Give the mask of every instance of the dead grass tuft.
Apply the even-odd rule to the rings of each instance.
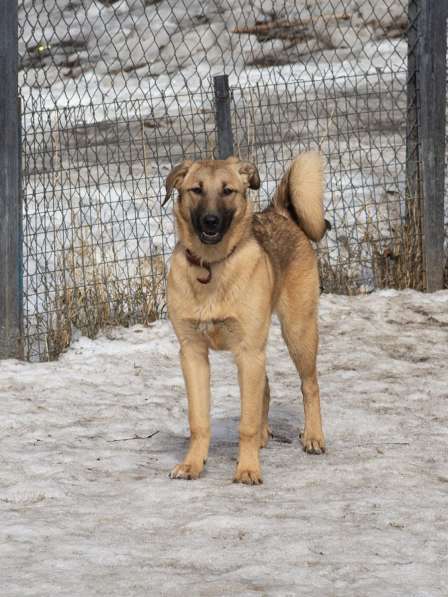
[[[159,317],[163,313],[165,305],[165,264],[162,254],[139,259],[135,266],[135,272],[132,276],[124,277],[117,261],[112,259],[101,250],[98,256],[91,246],[82,245],[77,250],[71,249],[65,252],[63,272],[66,276],[62,284],[63,290],[57,296],[52,317],[47,334],[47,358],[54,361],[69,345],[76,330],[92,339],[102,330],[111,326],[127,326],[137,323],[147,325]]]
[[[403,224],[393,229],[393,238],[382,251],[375,250],[372,264],[377,287],[403,289],[410,288],[418,290],[424,290],[424,282],[420,201],[414,198],[406,199],[407,212]]]

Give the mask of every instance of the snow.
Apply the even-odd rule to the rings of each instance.
[[[43,87],[28,87],[22,84],[22,93],[26,99],[27,107],[24,113],[24,127],[31,127],[38,111],[59,109],[60,119],[64,118],[64,108],[76,112],[81,106],[86,109],[79,110],[79,125],[91,124],[120,117],[124,102],[129,102],[128,113],[129,120],[138,119],[148,115],[161,118],[167,115],[178,116],[186,109],[191,109],[191,105],[201,101],[199,109],[210,110],[210,96],[213,85],[212,75],[220,75],[225,70],[223,66],[210,70],[210,65],[204,62],[193,67],[188,67],[172,77],[164,76],[149,80],[123,79],[123,89],[117,92],[120,87],[120,77],[116,74],[113,80],[108,79],[100,84],[93,73],[88,73],[79,81],[57,82],[47,90]],[[367,79],[375,75],[390,83],[395,78],[406,80],[406,71],[404,64],[407,48],[406,40],[386,40],[364,44],[364,55],[355,61],[352,56],[334,63],[324,59],[263,68],[247,67],[237,72],[229,71],[229,83],[232,88],[244,90],[250,87],[266,86],[269,93],[279,93],[293,83],[299,82],[304,94],[329,89],[339,80],[339,84],[344,84],[345,93],[349,93],[361,79]],[[54,129],[54,122],[45,122],[43,128]],[[59,91],[55,99],[55,88]]]
[[[231,484],[237,451],[239,402],[235,368],[229,354],[212,354],[213,440],[206,472],[199,481],[170,481],[167,475],[185,451],[188,435],[186,405],[177,342],[168,321],[160,321],[147,328],[111,329],[93,341],[81,336],[58,362],[36,364],[10,360],[0,362],[1,416],[0,544],[1,594],[6,597],[96,595],[114,596],[181,595],[230,595],[443,596],[448,595],[448,371],[448,290],[431,295],[412,292],[382,291],[361,297],[323,296],[321,302],[321,341],[319,369],[328,452],[322,457],[304,455],[297,437],[303,422],[298,379],[281,340],[278,323],[274,323],[269,342],[269,371],[272,397],[271,422],[275,438],[262,453],[264,486],[250,487]]]
[[[61,0],[19,0],[19,52],[21,60],[20,85],[27,111],[103,103],[112,97],[121,103],[127,100],[148,99],[155,104],[163,95],[184,93],[186,84],[191,93],[212,85],[211,76],[228,72],[232,86],[271,82],[275,79],[291,80],[334,75],[333,68],[341,74],[349,75],[356,70],[363,72],[370,69],[402,68],[407,54],[406,42],[395,37],[378,39],[370,20],[377,20],[385,29],[404,16],[406,7],[404,0],[377,1],[373,10],[372,0],[345,1],[343,10],[352,16],[349,22],[340,21],[330,25],[320,18],[323,14],[338,13],[338,8],[319,1],[286,0],[269,8],[264,1],[261,5],[232,0],[217,0],[210,2],[161,0],[157,2],[115,2],[109,7],[107,2],[87,0],[66,3]],[[313,38],[305,43],[276,40],[260,42],[255,35],[236,35],[233,29],[253,26],[258,21],[268,19],[270,14],[276,14],[278,18],[301,19],[314,15]],[[290,65],[264,68],[250,68],[254,60],[278,55],[289,56]],[[40,45],[44,53],[35,52]]]

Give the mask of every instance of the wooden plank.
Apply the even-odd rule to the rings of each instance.
[[[419,0],[417,68],[419,107],[419,136],[423,197],[423,216],[422,223],[425,284],[427,291],[435,291],[443,288],[444,253],[443,249],[444,237],[444,204],[446,109],[446,70],[447,28],[446,23],[447,11],[445,2],[435,2],[431,0]]]
[[[405,221],[402,229],[404,265],[407,271],[407,275],[405,283],[413,288],[421,290],[425,288],[422,242],[422,225],[423,199],[422,179],[420,159],[418,99],[418,18],[421,0],[409,0],[407,17],[408,21],[407,42],[408,40],[407,83],[406,153],[406,173],[405,206],[406,210]]]
[[[17,80],[18,54],[17,34],[18,30],[17,15],[17,0],[1,0],[0,5],[0,173],[0,358],[22,357],[23,308],[22,303],[22,211],[20,181],[20,121],[18,105]]]

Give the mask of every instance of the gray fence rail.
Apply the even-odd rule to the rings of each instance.
[[[251,197],[261,207],[266,204],[289,160],[300,150],[319,147],[327,161],[326,213],[333,227],[319,247],[322,288],[328,292],[361,293],[384,287],[436,290],[446,285],[445,135],[446,91],[446,3],[427,0],[331,0],[277,0],[270,3],[240,0],[131,2],[93,1],[2,0],[0,14],[0,160],[0,358],[55,359],[79,332],[93,337],[105,325],[147,323],[165,315],[165,276],[176,236],[170,206],[161,207],[164,179],[172,165],[186,158],[223,157],[233,153],[256,162],[262,176],[261,190]]]

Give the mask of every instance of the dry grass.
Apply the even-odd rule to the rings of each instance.
[[[350,295],[363,293],[366,289],[363,280],[362,267],[371,272],[372,282],[375,288],[392,288],[399,289],[412,288],[418,290],[424,290],[420,202],[416,198],[406,199],[406,216],[402,222],[390,226],[389,237],[380,233],[375,222],[369,219],[365,225],[357,224],[358,231],[364,230],[359,241],[353,239],[351,243],[344,236],[339,236],[337,243],[338,247],[338,258],[331,260],[325,249],[319,251],[319,264],[323,290],[327,292]],[[348,224],[343,224],[342,229],[348,228]]]
[[[382,252],[375,250],[372,264],[376,282],[378,288],[392,288],[401,289],[410,288],[418,290],[424,290],[424,283],[420,201],[413,199],[406,202],[407,214],[402,225],[393,230],[394,236]]]
[[[69,346],[75,331],[92,338],[108,326],[128,326],[136,323],[149,324],[164,313],[166,268],[163,255],[148,256],[134,261],[133,275],[124,277],[114,250],[98,246],[88,234],[89,227],[82,227],[82,240],[77,248],[72,246],[63,252],[63,257],[58,269],[63,273],[59,284],[62,289],[57,295],[47,332],[46,351],[48,359],[55,359]],[[403,224],[392,229],[393,236],[386,246],[375,237],[373,228],[367,224],[363,242],[373,257],[368,265],[373,273],[375,288],[411,288],[422,289],[422,273],[420,215],[417,201],[408,201],[408,214]],[[351,245],[347,244],[345,258],[335,263],[331,261],[325,251],[320,252],[320,274],[324,291],[351,295],[365,292],[360,279],[361,245]]]
[[[103,250],[98,256],[91,245],[83,245],[77,249],[70,248],[64,255],[64,280],[61,280],[63,289],[57,296],[52,317],[49,323],[46,351],[48,360],[56,359],[70,344],[75,330],[93,339],[102,330],[110,326],[127,326],[137,323],[147,325],[159,317],[163,313],[165,304],[165,262],[161,255],[145,257],[136,261],[134,274],[128,278],[123,278],[117,261],[110,261],[110,255],[105,255]]]

